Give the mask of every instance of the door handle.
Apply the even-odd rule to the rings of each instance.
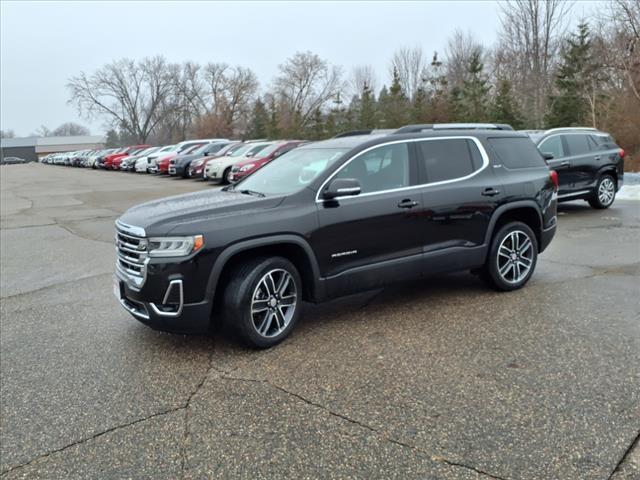
[[[405,199],[400,202],[396,205],[400,208],[409,208],[409,209],[417,206],[418,204],[419,203],[410,199]]]
[[[483,196],[494,196],[499,194],[500,192],[500,191],[491,187],[490,188],[486,188],[482,193]]]
[[[600,155],[598,155],[594,157],[596,161],[599,161],[601,159]]]
[[[570,166],[570,162],[568,161],[563,161],[560,163],[560,167],[568,167]]]

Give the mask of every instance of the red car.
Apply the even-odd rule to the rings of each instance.
[[[204,143],[199,143],[201,144],[196,144],[180,152],[173,152],[163,157],[159,158],[156,163],[157,167],[157,173],[164,174],[168,174],[169,164],[171,159],[177,156],[178,154],[183,155],[190,153],[204,145]]]
[[[132,152],[151,147],[151,145],[137,145],[135,146],[130,146],[120,150],[113,154],[106,156],[103,164],[103,168],[108,169],[118,169],[121,161],[121,158],[130,155]],[[117,164],[118,166],[114,168],[114,161],[120,159]]]
[[[236,182],[249,175],[274,159],[289,151],[294,149],[299,146],[309,142],[298,140],[293,140],[291,141],[286,141],[278,142],[268,146],[257,154],[259,156],[244,161],[237,164],[232,167],[230,180]]]

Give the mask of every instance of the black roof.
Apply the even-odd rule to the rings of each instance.
[[[512,130],[486,130],[470,129],[466,130],[458,129],[450,130],[423,130],[416,133],[398,133],[386,134],[356,135],[334,138],[322,141],[318,141],[297,148],[313,149],[320,148],[364,148],[392,141],[439,137],[452,137],[461,136],[466,137],[470,136],[482,139],[489,137],[520,137],[529,138],[525,133]]]

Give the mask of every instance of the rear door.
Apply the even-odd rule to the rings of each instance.
[[[564,158],[570,163],[569,171],[571,183],[571,188],[574,193],[587,189],[594,183],[599,166],[600,156],[595,143],[587,133],[569,133],[563,135],[568,156]]]
[[[330,297],[384,285],[399,280],[405,280],[420,276],[420,261],[423,238],[421,231],[420,206],[420,191],[412,188],[417,179],[415,160],[410,154],[410,146],[405,142],[377,146],[357,155],[349,161],[331,178],[352,178],[360,181],[361,191],[359,195],[339,198],[329,201],[318,200],[319,229],[314,233],[311,240],[320,262],[322,276],[327,278],[327,289]]]
[[[491,216],[497,204],[503,196],[502,188],[489,165],[489,159],[481,143],[475,137],[450,137],[444,138],[425,139],[415,143],[422,186],[421,191],[423,210],[421,217],[422,249],[424,256],[423,267],[426,275],[447,270],[456,270],[474,266],[483,262],[483,245]]]
[[[547,161],[548,166],[557,172],[559,185],[559,194],[568,193],[573,187],[574,180],[570,162],[567,157],[569,156],[566,148],[566,144],[561,134],[554,134],[541,141],[538,146],[538,150],[542,153],[549,153],[553,155],[553,159]]]

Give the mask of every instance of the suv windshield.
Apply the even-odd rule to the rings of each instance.
[[[233,190],[249,190],[274,195],[291,194],[305,187],[349,150],[349,148],[310,148],[308,149],[295,149],[277,158],[234,186]]]

